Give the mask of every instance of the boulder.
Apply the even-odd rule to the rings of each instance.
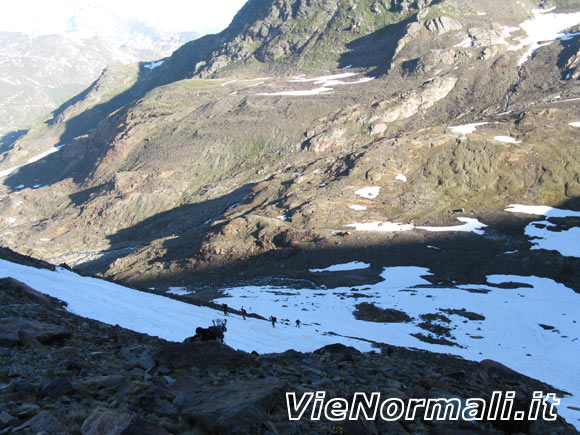
[[[371,136],[376,135],[380,135],[384,133],[387,129],[388,127],[386,123],[379,122],[372,125],[370,134]]]
[[[169,433],[162,428],[147,422],[139,417],[130,415],[125,413],[120,413],[98,408],[92,412],[90,416],[84,421],[81,427],[81,433],[84,435],[98,435],[105,434],[112,435],[129,434],[152,435],[166,435]]]
[[[188,423],[199,427],[203,430],[212,433],[247,434],[267,420],[267,416],[276,407],[283,404],[284,393],[287,385],[285,381],[272,381],[256,380],[258,381],[235,382],[227,385],[205,389],[198,392],[187,401],[181,414]]]
[[[21,337],[25,336],[29,339],[34,339],[43,344],[49,344],[59,340],[70,338],[71,332],[63,327],[32,320],[16,317],[0,319],[0,346],[5,347],[12,347],[21,344]]]
[[[17,362],[13,362],[8,369],[8,376],[12,378],[13,377],[21,377],[25,378],[29,377],[33,375],[33,368],[28,365]]]
[[[6,427],[16,426],[19,422],[19,420],[15,417],[8,413],[4,411],[0,411],[0,429],[2,429]]]
[[[426,21],[425,24],[426,28],[430,31],[441,35],[454,30],[461,30],[463,26],[459,22],[449,17],[442,16],[440,17]]]
[[[485,371],[488,375],[493,376],[497,376],[501,378],[512,381],[524,381],[525,377],[521,374],[498,362],[490,359],[485,359],[480,362],[480,368]]]
[[[328,356],[331,360],[338,361],[353,361],[354,357],[361,355],[361,352],[353,347],[344,345],[339,343],[335,344],[327,345],[315,351],[314,350],[314,354],[323,354]]]
[[[107,375],[103,376],[99,376],[90,378],[86,380],[86,384],[90,386],[93,385],[98,387],[96,388],[104,389],[115,388],[127,381],[127,377],[120,375]]]
[[[0,288],[7,293],[13,296],[23,296],[41,305],[52,308],[63,306],[65,304],[57,299],[44,294],[36,290],[24,283],[10,277],[0,279]]]
[[[52,433],[56,432],[57,427],[58,423],[56,417],[47,411],[40,411],[40,412],[20,426],[14,428],[12,432],[15,433],[22,431],[27,430],[27,432],[36,434],[43,433]]]
[[[204,384],[197,378],[192,377],[188,376],[183,376],[175,381],[167,390],[176,397],[181,394],[191,395],[196,392],[201,390]]]
[[[74,392],[74,386],[68,378],[64,377],[60,377],[46,383],[41,391],[41,396],[47,396],[53,399],[56,399],[62,396],[69,395]]]
[[[237,368],[250,367],[254,366],[254,357],[249,354],[242,351],[237,351],[226,345],[215,341],[202,341],[204,342],[182,343],[166,343],[157,355],[156,359],[158,363],[172,369],[182,369],[194,367],[201,369],[213,368],[220,367],[229,369]]]

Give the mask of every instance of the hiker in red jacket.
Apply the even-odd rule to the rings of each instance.
[[[244,321],[245,319],[246,321],[246,317],[247,313],[244,307],[242,306],[241,310],[240,311]]]

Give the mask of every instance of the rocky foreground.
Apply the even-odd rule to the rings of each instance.
[[[307,416],[300,421],[289,421],[284,393],[295,392],[325,391],[328,397],[350,398],[356,392],[380,392],[383,398],[462,398],[479,397],[489,400],[493,391],[516,391],[515,410],[528,410],[533,391],[558,392],[548,385],[519,374],[489,359],[478,363],[450,356],[387,346],[374,352],[364,353],[342,345],[330,345],[311,353],[300,353],[292,350],[279,354],[247,354],[214,341],[185,344],[166,341],[76,316],[66,311],[60,302],[10,278],[4,278],[0,285],[0,433],[81,433],[85,434],[116,433],[160,434],[167,433],[260,433],[267,434],[331,433],[342,434],[412,433],[576,433],[575,429],[558,416],[557,421],[485,421],[477,422],[425,421],[420,408],[414,421],[386,422],[381,420],[343,422],[311,421]],[[231,335],[237,331],[227,331],[225,343]],[[192,324],[192,333],[198,325]]]

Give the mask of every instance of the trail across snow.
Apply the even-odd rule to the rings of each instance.
[[[186,338],[195,334],[196,326],[210,326],[213,319],[224,317],[222,312],[206,307],[196,306],[155,294],[142,292],[102,280],[89,277],[83,277],[65,269],[59,268],[55,271],[34,268],[0,260],[0,278],[12,277],[38,290],[68,303],[67,310],[75,314],[113,325],[117,324],[128,329],[173,341],[182,341]],[[371,345],[366,342],[325,334],[326,330],[306,326],[297,331],[295,327],[280,324],[274,329],[268,321],[255,319],[245,321],[239,316],[231,314],[228,318],[229,331],[226,336],[226,343],[234,348],[250,352],[254,350],[261,353],[272,352],[282,352],[288,349],[303,351],[310,351],[337,342],[367,350],[371,350]],[[276,312],[253,310],[267,318]],[[182,289],[173,289],[172,293],[183,294]],[[241,308],[236,305],[227,302],[233,308]]]

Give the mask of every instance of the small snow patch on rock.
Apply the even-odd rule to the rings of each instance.
[[[368,187],[362,188],[356,191],[355,194],[361,197],[369,199],[374,199],[378,196],[380,191],[380,187],[376,186],[371,186],[373,187]]]
[[[516,143],[521,143],[521,141],[517,141],[515,138],[508,136],[494,136],[494,139],[500,142],[518,144]]]

